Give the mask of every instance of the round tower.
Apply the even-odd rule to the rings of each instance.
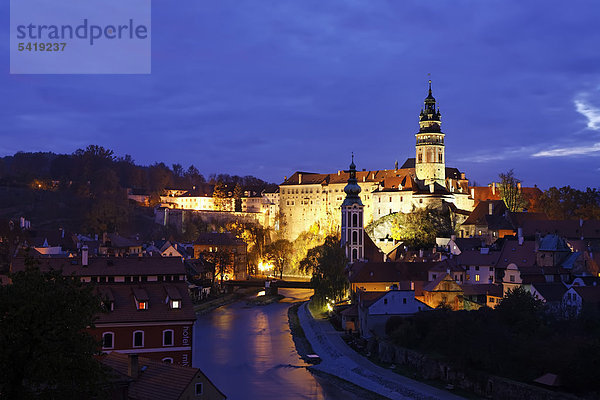
[[[429,92],[424,102],[424,108],[420,111],[419,121],[420,129],[416,136],[416,150],[415,171],[417,179],[425,181],[425,184],[438,183],[445,186],[445,151],[444,138],[445,134],[441,130],[441,115],[439,109],[436,109],[436,101],[432,94],[431,83],[429,79]]]

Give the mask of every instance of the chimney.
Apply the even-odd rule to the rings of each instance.
[[[133,379],[137,379],[139,372],[138,354],[129,354],[128,359],[128,376],[132,378]]]
[[[465,180],[466,178],[466,176],[464,172],[462,173],[461,174],[461,180]]]
[[[86,245],[85,244],[82,248],[82,261],[81,259],[82,266],[88,266],[88,246]]]
[[[338,176],[342,175],[341,174],[341,170],[338,170]]]
[[[456,240],[456,235],[454,234],[451,235],[451,240],[454,241]]]
[[[493,204],[491,201],[488,205],[488,211],[489,215],[492,215],[493,213]]]
[[[471,196],[474,200],[475,196],[475,189],[473,188],[471,188]]]
[[[395,169],[397,172],[398,168],[398,162],[396,159],[395,164]]]
[[[495,195],[496,189],[496,184],[494,181],[492,184],[492,195]]]
[[[284,176],[284,181],[287,181],[287,176]]]
[[[299,184],[302,184],[302,173],[299,173],[298,176],[298,180]]]
[[[429,185],[430,193],[434,193],[434,183],[430,183]]]
[[[522,246],[524,241],[523,232],[521,227],[519,227],[518,230],[518,242],[520,246]]]

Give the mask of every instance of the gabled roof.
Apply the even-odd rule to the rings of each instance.
[[[555,234],[549,234],[540,239],[539,247],[539,251],[565,252],[571,252],[565,240],[561,237]]]
[[[43,273],[52,270],[61,270],[64,275],[89,276],[138,276],[161,275],[185,275],[185,269],[184,265],[180,258],[172,257],[128,257],[124,258],[120,257],[90,257],[88,261],[89,266],[81,266],[81,258],[70,258],[66,257],[58,258],[36,258],[39,263],[38,266]],[[14,273],[25,270],[25,258],[21,257],[12,259],[11,271]]]
[[[228,232],[219,233],[215,232],[209,233],[202,233],[198,235],[198,237],[194,243],[196,245],[209,245],[232,246],[245,245],[244,241],[235,237],[232,233]]]
[[[134,379],[127,377],[129,362],[129,358],[127,354],[122,354],[115,352],[110,353],[99,357],[100,361],[105,365],[113,369],[130,380],[128,387],[128,398],[138,400],[178,400],[197,375],[203,376],[208,382],[212,384],[204,374],[197,368],[186,367],[175,364],[169,364],[142,357],[138,357],[138,363],[140,370],[138,377]],[[227,396],[221,394],[224,398]]]
[[[600,303],[600,286],[573,286],[572,288],[577,292],[582,299],[584,303],[591,303],[593,304]]]
[[[178,321],[190,321],[192,324],[196,317],[194,311],[192,302],[190,298],[187,294],[187,284],[183,283],[167,283],[151,282],[153,283],[129,284],[101,284],[97,286],[100,293],[106,293],[108,290],[112,294],[114,307],[112,311],[102,313],[97,316],[96,324],[103,324],[137,322]],[[181,293],[181,308],[177,309],[170,308],[170,304],[165,302],[167,294],[166,289],[169,286],[176,289],[178,293]],[[135,303],[136,297],[138,301],[148,301],[148,308],[144,310],[138,310]]]
[[[513,263],[521,269],[521,267],[530,267],[536,265],[535,241],[524,241],[522,245],[519,245],[518,241],[514,240],[506,240],[499,255],[497,263],[495,266],[501,268],[506,268],[509,264]]]
[[[120,235],[116,233],[110,233],[106,235],[109,241],[110,239],[110,247],[117,248],[123,248],[136,247],[141,246],[141,242],[135,239],[131,239]]]
[[[503,286],[499,284],[470,284],[467,283],[460,285],[462,288],[465,296],[470,295],[488,295],[496,297],[502,297],[503,293]]]
[[[561,301],[565,292],[567,291],[567,287],[561,282],[555,283],[532,283],[532,285],[536,291],[540,293],[547,302]]]
[[[431,292],[438,291],[448,291],[446,290],[438,290],[440,286],[441,286],[443,282],[448,282],[450,287],[451,286],[456,289],[451,291],[463,291],[459,284],[457,284],[455,280],[448,274],[443,274],[436,278],[435,280],[428,283],[423,287],[423,291]]]
[[[482,246],[482,240],[479,238],[455,238],[453,241],[461,251],[470,250],[476,249]]]
[[[352,269],[356,272],[350,276],[349,280],[353,283],[368,282],[389,282],[391,283],[405,281],[427,281],[427,273],[428,269],[431,265],[428,263],[390,262],[368,262],[366,263],[358,262],[353,264]]]
[[[487,225],[495,223],[497,224],[496,220],[500,218],[504,219],[503,215],[508,210],[503,200],[486,200],[480,202],[471,213],[462,225]],[[489,213],[490,204],[492,207],[492,214]]]
[[[468,266],[494,266],[496,265],[501,254],[501,252],[494,251],[490,251],[486,254],[482,254],[480,250],[465,250],[459,255],[454,258],[459,265]]]

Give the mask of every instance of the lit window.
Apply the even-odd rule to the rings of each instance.
[[[102,338],[102,347],[105,349],[112,349],[114,346],[114,333],[110,332],[104,332]]]
[[[174,309],[180,309],[181,307],[181,301],[179,300],[172,300],[171,303],[171,308]]]
[[[195,388],[195,392],[196,396],[202,395],[203,393],[203,388],[202,383],[196,383]]]
[[[144,332],[142,331],[135,331],[133,334],[133,347],[143,347],[144,345]]]
[[[174,334],[173,330],[166,330],[164,331],[163,332],[163,346],[173,346],[174,342],[173,341],[173,334]]]
[[[480,276],[481,275],[477,274],[475,276],[475,281],[478,282],[480,281]]]
[[[146,301],[142,301],[138,302],[138,309],[141,310],[147,310],[148,308],[148,302]]]

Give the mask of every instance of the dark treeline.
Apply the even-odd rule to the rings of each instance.
[[[0,182],[5,185],[38,185],[42,186],[92,184],[103,182],[114,183],[123,188],[130,188],[150,193],[160,192],[166,188],[193,189],[207,183],[213,184],[219,181],[232,188],[239,184],[244,190],[260,193],[263,189],[273,189],[277,186],[251,176],[233,176],[226,174],[212,174],[206,178],[193,164],[186,168],[180,164],[174,164],[170,167],[161,162],[148,166],[136,165],[131,156],[117,157],[112,150],[95,145],[91,145],[84,149],[80,149],[71,154],[57,154],[49,152],[39,152],[33,153],[19,152],[14,155],[0,158]]]
[[[139,211],[128,201],[126,189],[149,194],[156,202],[160,193],[166,188],[195,189],[211,194],[215,185],[225,189],[224,196],[233,195],[234,189],[259,193],[265,189],[272,189],[278,186],[251,176],[210,175],[207,180],[192,164],[186,169],[178,163],[170,167],[161,162],[146,166],[136,165],[131,156],[117,157],[112,150],[91,144],[85,149],[79,149],[72,154],[36,153],[17,153],[0,159],[0,217],[13,218],[25,215],[37,226],[63,226],[83,232],[96,233],[133,230]]]

